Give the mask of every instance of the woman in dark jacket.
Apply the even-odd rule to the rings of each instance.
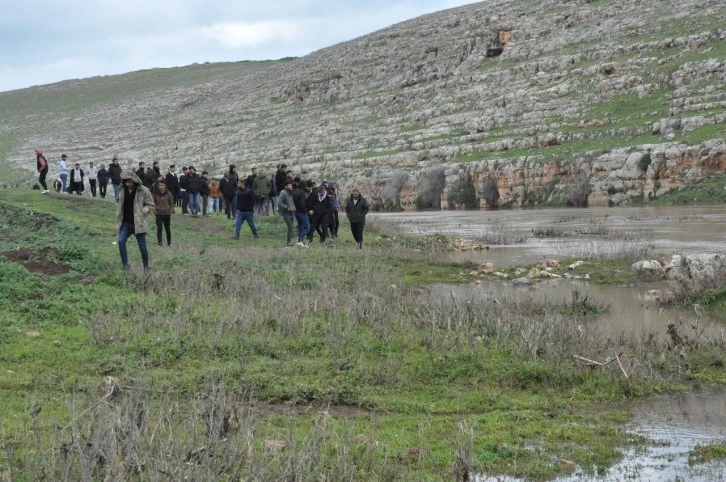
[[[39,182],[43,189],[42,194],[48,194],[49,192],[46,182],[46,178],[48,171],[48,164],[46,159],[41,149],[35,149],[36,157],[36,164],[37,170],[39,174]]]
[[[310,204],[311,208],[309,214],[311,217],[311,227],[317,232],[320,237],[320,242],[324,243],[328,235],[328,229],[332,222],[333,214],[333,210],[332,199],[328,194],[324,186],[320,186],[316,193],[310,194],[313,199]]]

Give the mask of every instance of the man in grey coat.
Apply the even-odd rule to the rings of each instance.
[[[296,209],[292,194],[293,186],[292,181],[288,180],[278,198],[278,211],[285,222],[287,227],[287,246],[289,247],[293,246],[292,241],[293,229],[293,225]]]
[[[126,171],[121,176],[124,186],[121,190],[117,207],[116,217],[118,232],[118,243],[121,260],[124,270],[130,270],[126,246],[126,242],[131,235],[135,235],[142,257],[144,272],[149,272],[149,260],[145,237],[148,227],[147,216],[155,212],[155,202],[149,189],[144,186],[136,174],[131,171]]]

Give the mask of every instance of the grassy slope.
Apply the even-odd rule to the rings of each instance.
[[[71,264],[70,273],[55,277],[35,275],[0,256],[0,472],[15,480],[33,480],[46,474],[79,476],[85,461],[99,475],[113,469],[145,480],[152,471],[172,471],[175,477],[206,478],[219,473],[267,480],[301,473],[336,480],[450,479],[475,470],[545,479],[563,470],[551,460],[563,456],[590,470],[601,470],[618,458],[620,445],[636,442],[617,427],[629,417],[620,409],[602,409],[602,404],[669,389],[682,389],[692,380],[723,380],[721,347],[704,347],[691,355],[691,367],[681,367],[676,356],[657,346],[646,347],[655,360],[644,362],[664,378],[624,380],[617,371],[599,373],[573,364],[571,354],[580,351],[603,357],[617,347],[598,339],[576,343],[547,326],[539,349],[499,324],[522,323],[523,328],[548,318],[548,306],[513,307],[513,312],[495,306],[461,307],[418,296],[418,283],[458,280],[463,267],[438,263],[432,250],[417,255],[387,239],[372,239],[367,250],[354,250],[345,225],[339,242],[307,250],[282,248],[283,226],[278,218],[259,221],[263,239],[254,244],[245,230],[242,242],[231,241],[231,227],[222,219],[174,218],[175,248],[163,249],[150,242],[154,278],[121,274],[113,230],[113,202],[6,190],[0,192],[0,250],[54,246],[53,259]],[[211,407],[239,407],[252,398],[261,409],[239,416],[242,429],[221,435],[209,428]],[[119,377],[124,393],[109,403],[99,388],[104,375]],[[93,461],[95,446],[119,448],[115,466]],[[220,447],[206,462],[181,464],[199,446]],[[264,456],[262,440],[285,439],[288,450]],[[59,445],[74,448],[71,456],[38,457]],[[130,433],[123,427],[140,409],[145,416]],[[145,454],[143,466],[133,466],[131,452]],[[306,410],[306,406],[333,406],[329,414]],[[138,252],[132,240],[129,255],[138,264]],[[563,324],[583,321],[556,315]],[[102,434],[125,434],[94,442]],[[232,449],[248,445],[246,456]]]

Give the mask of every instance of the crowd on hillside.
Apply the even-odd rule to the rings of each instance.
[[[58,192],[81,195],[85,189],[85,179],[89,182],[92,197],[105,197],[110,182],[117,205],[118,243],[123,267],[129,267],[126,243],[131,234],[135,234],[142,256],[144,268],[148,270],[148,251],[146,247],[147,215],[155,213],[158,245],[163,246],[162,234],[166,233],[166,244],[171,247],[171,217],[179,207],[182,214],[195,217],[225,214],[228,220],[235,219],[235,239],[239,239],[242,226],[246,221],[254,238],[260,238],[253,216],[266,216],[277,213],[284,219],[287,228],[286,241],[288,247],[294,246],[294,228],[297,223],[297,246],[310,247],[317,232],[320,243],[338,236],[340,207],[338,187],[335,183],[323,181],[318,185],[313,179],[304,180],[292,173],[285,164],[279,164],[273,176],[268,176],[263,169],[252,168],[251,173],[245,178],[239,176],[235,165],[230,165],[219,179],[210,177],[207,171],[197,172],[194,166],[183,166],[180,175],[173,164],[166,173],[162,173],[157,161],[147,168],[144,162],[140,162],[136,171],[122,169],[115,156],[107,169],[104,163],[97,170],[91,161],[84,171],[78,162],[70,169],[67,155],[63,154],[57,164],[58,175],[53,188]],[[344,206],[357,247],[362,248],[365,219],[369,209],[367,200],[354,188]],[[49,192],[46,183],[48,163],[42,151],[37,149],[36,154],[39,182],[45,195]]]

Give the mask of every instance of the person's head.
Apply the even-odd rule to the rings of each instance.
[[[66,154],[62,154],[61,157],[62,160],[65,161],[67,160],[67,156]]]
[[[170,172],[175,172],[175,165],[170,165],[169,168]]]
[[[159,164],[159,162],[158,161],[154,161],[152,165],[153,167],[158,168]]]
[[[262,169],[260,169],[257,174],[259,178],[260,177],[263,177],[265,175],[265,171]]]
[[[145,163],[143,162],[139,162],[139,164],[138,164],[140,168],[141,168],[145,167]]]
[[[44,152],[40,149],[35,149],[35,152],[37,156],[41,156],[43,153]]]
[[[293,185],[292,181],[288,181],[285,185],[285,189],[289,190],[287,191],[292,191],[293,187]]]
[[[182,169],[183,174],[187,174],[188,172],[188,167],[184,166]]]
[[[158,185],[158,189],[161,194],[165,193],[167,187],[165,181],[161,178],[159,178]]]
[[[312,191],[314,187],[314,183],[310,180],[308,180],[305,184],[305,190],[309,192],[311,192]]]
[[[351,197],[354,199],[356,199],[360,197],[360,193],[358,189],[354,188],[351,192]]]
[[[128,190],[132,190],[136,188],[137,184],[136,179],[137,179],[135,175],[129,172],[126,172],[122,174],[122,179],[123,183],[126,187]]]
[[[235,172],[236,168],[236,165],[229,165],[229,172],[231,173]]]
[[[257,173],[257,169],[254,167],[251,169],[252,175],[255,175]]]
[[[207,171],[203,171],[201,175],[202,177],[206,178],[208,177],[208,173]]]
[[[320,194],[326,193],[326,191],[325,186],[321,185],[321,186],[317,188],[317,193]]]
[[[196,174],[196,170],[194,166],[189,166],[189,168],[188,169],[190,174],[192,175]]]
[[[285,164],[280,164],[279,167],[280,170],[286,172],[287,170],[287,165]]]
[[[241,189],[245,189],[246,187],[246,181],[241,179],[238,182],[238,187]]]
[[[226,179],[229,179],[230,172],[228,171],[227,171],[223,173],[223,177]]]
[[[106,165],[102,163],[101,166],[100,164],[101,169],[105,169],[106,167]]]
[[[78,169],[80,168],[80,163],[75,163],[75,168]]]
[[[118,159],[117,157],[113,157],[112,162],[114,164],[118,164]]]
[[[300,177],[298,176],[296,176],[293,180],[295,184],[295,185],[299,185],[301,181]]]
[[[93,167],[94,163],[93,162],[89,162],[90,167]]]

